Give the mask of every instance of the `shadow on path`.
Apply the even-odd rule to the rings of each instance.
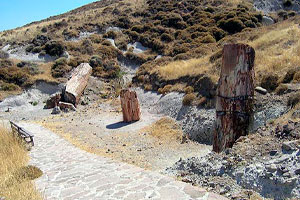
[[[108,129],[118,129],[129,125],[135,123],[135,122],[130,123],[122,122],[118,122],[116,123],[110,124],[105,127]]]

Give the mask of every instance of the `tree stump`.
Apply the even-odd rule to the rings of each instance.
[[[123,121],[126,122],[130,122],[139,121],[140,119],[140,108],[139,103],[136,92],[132,91],[127,90],[129,89],[125,89],[120,92],[120,94],[121,104],[123,116]]]
[[[223,51],[222,63],[220,79],[218,83],[216,105],[216,129],[214,134],[213,151],[220,152],[227,148],[231,148],[237,139],[241,136],[247,135],[253,120],[253,104],[255,75],[254,70],[255,50],[251,47],[244,44],[229,44],[224,46]]]
[[[67,82],[64,90],[63,91],[63,100],[66,102],[71,103],[76,107],[79,102],[81,96],[88,83],[89,78],[92,72],[92,67],[87,63],[82,63],[73,71],[71,79]]]

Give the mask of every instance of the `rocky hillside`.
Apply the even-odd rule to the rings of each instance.
[[[180,122],[187,138],[203,143],[211,143],[215,117],[215,106],[216,86],[220,71],[223,45],[227,43],[246,43],[253,47],[256,53],[255,64],[256,86],[261,86],[256,94],[253,134],[239,139],[232,149],[220,154],[213,153],[201,158],[180,159],[177,163],[167,169],[165,173],[170,173],[187,182],[206,187],[231,199],[258,199],[263,198],[280,199],[299,198],[299,144],[300,60],[300,46],[299,37],[300,33],[299,0],[268,1],[218,0],[121,0],[103,0],[82,7],[61,15],[56,16],[15,29],[0,32],[0,99],[16,94],[42,80],[52,83],[63,83],[67,81],[73,69],[81,63],[87,62],[92,66],[93,86],[86,90],[81,104],[86,105],[91,101],[96,102],[118,97],[121,87],[138,87],[138,95],[146,111],[155,109],[157,104],[169,116]],[[29,90],[20,101],[5,99],[3,109],[26,99],[35,99],[27,106],[33,109],[36,100],[45,100],[38,95],[32,95]],[[29,113],[29,111],[18,108],[19,118],[23,119],[22,112]],[[92,119],[96,116],[91,111]],[[151,150],[149,158],[153,155]]]

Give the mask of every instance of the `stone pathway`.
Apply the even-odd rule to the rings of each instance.
[[[35,135],[35,145],[30,154],[32,158],[30,164],[37,166],[44,172],[43,176],[36,180],[37,187],[46,200],[58,199],[71,200],[79,199],[90,200],[108,200],[121,199],[136,200],[140,199],[185,200],[195,199],[208,200],[225,200],[225,198],[215,194],[207,192],[203,189],[195,187],[183,182],[177,181],[171,178],[124,163],[118,162],[111,159],[95,155],[78,149],[68,142],[52,132],[36,124],[24,123],[20,123],[21,126]]]

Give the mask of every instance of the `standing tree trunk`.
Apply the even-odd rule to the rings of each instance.
[[[67,82],[64,90],[63,91],[63,100],[69,103],[71,103],[76,107],[80,100],[80,98],[82,94],[88,83],[89,78],[92,73],[92,67],[87,63],[82,63],[73,71],[71,79]]]
[[[216,107],[216,129],[214,134],[213,149],[216,152],[221,152],[227,148],[231,148],[237,139],[241,136],[247,135],[253,119],[253,108],[254,86],[255,77],[254,68],[255,52],[253,48],[244,44],[229,44],[224,46],[223,52],[221,73],[218,85]]]
[[[123,120],[124,122],[128,122],[139,121],[140,119],[140,108],[136,92],[132,91],[127,90],[129,89],[123,89],[120,94],[121,104],[123,116]]]

